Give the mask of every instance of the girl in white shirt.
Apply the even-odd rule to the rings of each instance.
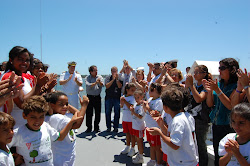
[[[250,129],[249,131],[250,125],[250,104],[248,103],[240,103],[233,108],[231,112],[231,125],[233,129],[234,129],[236,133],[230,133],[228,134],[220,141],[219,146],[219,156],[223,156],[219,159],[219,165],[223,166],[226,165],[230,166],[243,165],[250,165]]]
[[[68,104],[68,98],[66,94],[62,92],[53,92],[48,94],[47,94],[45,98],[49,102],[50,106],[50,107],[53,111],[53,115],[51,115],[48,119],[47,123],[58,131],[61,131],[67,124],[70,120],[70,118],[66,116],[66,112],[69,110],[71,112],[77,112],[78,116],[84,116],[85,115],[87,106],[89,101],[87,97],[85,95],[82,99],[80,98],[81,107],[82,106],[80,111],[73,107]],[[74,124],[68,134],[63,141],[59,141],[52,143],[52,148],[54,165],[56,166],[69,165],[74,165],[75,163],[76,150],[75,152],[76,141],[75,143],[76,137],[73,129],[77,129],[81,126],[83,119],[81,121]]]

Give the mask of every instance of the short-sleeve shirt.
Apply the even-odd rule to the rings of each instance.
[[[121,88],[119,88],[116,82],[116,81],[117,80],[113,81],[112,85],[108,88],[106,88],[106,94],[105,98],[119,98],[120,100],[121,94]],[[112,75],[110,75],[106,77],[105,80],[105,85],[111,81],[112,81],[113,78]]]
[[[44,122],[38,131],[34,131],[30,129],[25,125],[22,126],[14,130],[14,136],[11,143],[8,145],[11,147],[16,147],[16,149],[17,153],[23,156],[25,163],[26,166],[32,165],[47,166],[53,166],[53,156],[51,148],[51,142],[55,141],[59,138],[60,134],[60,133],[45,122]]]
[[[234,140],[236,140],[237,136],[237,134],[235,133],[230,133],[228,134],[220,141],[219,146],[219,156],[223,156],[227,154],[227,153],[224,146],[225,146],[225,145],[228,141],[229,139]],[[247,142],[243,144],[239,144],[239,150],[242,156],[247,160],[248,164],[250,164],[250,141]],[[240,165],[238,161],[234,155],[231,158],[231,159],[227,165],[228,166],[238,166]]]
[[[79,87],[75,81],[75,78],[77,78],[78,82],[83,83],[82,78],[80,74],[81,73],[74,72],[72,77],[66,84],[62,85],[62,91],[68,95],[69,94],[78,94],[79,88]],[[60,80],[59,78],[60,81],[66,80],[70,77],[71,73],[70,75],[69,71],[65,71],[67,72],[63,72],[60,76]]]
[[[145,129],[145,125],[144,118],[145,114],[142,104],[138,105],[137,103],[135,104],[134,105],[134,109],[135,113],[143,117],[141,119],[134,115],[132,115],[132,128],[135,130],[143,130]]]
[[[158,111],[161,116],[163,109],[163,104],[161,98],[154,99],[154,100],[151,98],[148,99],[149,106],[151,109],[152,110]],[[146,111],[145,120],[144,118],[146,125],[146,127],[150,128],[151,127],[156,127],[160,128],[159,127],[157,123],[153,118],[148,111]]]
[[[125,103],[123,106],[123,114],[122,121],[127,122],[132,122],[132,115],[130,110],[126,105]],[[128,96],[126,97],[125,95],[125,100],[130,104],[134,105],[136,102],[134,96]]]
[[[184,113],[180,111],[172,120],[172,121],[168,127],[168,130],[170,134],[170,138],[171,142],[177,146],[179,146],[179,149],[175,150],[168,146],[167,153],[168,159],[168,163],[169,165],[180,166],[194,166],[198,164],[198,156],[196,152],[195,144],[192,135],[192,133],[190,125]]]
[[[89,95],[96,95],[94,96],[100,95],[103,86],[102,86],[98,84],[94,85],[96,86],[91,87],[92,83],[96,82],[98,78],[99,79],[100,79],[103,85],[104,83],[104,81],[102,76],[100,75],[95,76],[97,77],[91,77],[93,76],[89,75],[85,77],[86,89],[86,93]]]
[[[63,165],[66,163],[69,165],[74,165],[76,153],[75,150],[76,140],[76,136],[74,132],[75,131],[71,129],[63,141],[58,141],[52,142],[52,149],[53,155],[54,165]],[[52,115],[51,115],[49,120],[48,122],[50,126],[54,128],[59,132],[64,129],[66,125],[70,122],[71,119],[65,115],[59,114],[54,114]]]
[[[0,165],[3,166],[15,166],[14,160],[12,154],[9,149],[8,146],[7,148],[9,152],[3,151],[5,150],[0,149]]]
[[[162,116],[163,121],[168,125],[171,123],[172,119],[171,115],[163,111]],[[167,154],[168,145],[164,142],[162,138],[161,137],[161,142],[162,150],[164,154]],[[169,132],[167,136],[170,136]]]

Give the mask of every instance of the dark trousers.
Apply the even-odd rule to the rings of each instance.
[[[112,108],[114,108],[114,129],[117,129],[119,126],[120,110],[120,99],[118,98],[106,98],[105,101],[105,113],[106,121],[106,125],[108,129],[111,129],[111,116]]]
[[[199,160],[199,166],[206,166],[208,165],[208,161],[207,146],[206,144],[207,134],[209,126],[208,124],[203,122],[203,121],[199,119],[195,119],[195,131],[197,143],[198,148]]]
[[[215,166],[219,166],[219,160],[218,149],[220,140],[225,137],[228,133],[232,133],[235,131],[229,126],[231,125],[214,125],[214,123],[212,127],[213,131],[213,145],[215,156]]]
[[[94,109],[95,111],[95,115],[94,126],[94,130],[99,130],[99,126],[101,114],[101,99],[100,95],[96,96],[91,95],[87,95],[87,96],[89,99],[89,103],[87,107],[86,114],[86,125],[88,129],[92,130],[92,120]]]

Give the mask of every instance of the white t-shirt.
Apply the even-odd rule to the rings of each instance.
[[[148,99],[149,107],[153,110],[154,110],[158,111],[161,116],[163,109],[163,104],[161,98],[158,98],[154,100],[151,98]],[[149,113],[150,112],[146,111],[145,120],[144,118],[146,125],[146,127],[150,128],[151,127],[156,127],[160,128],[159,127],[157,123]]]
[[[144,130],[145,128],[145,124],[144,119],[145,113],[142,105],[140,104],[141,105],[134,104],[134,109],[135,113],[143,117],[141,119],[134,115],[133,115],[132,119],[133,117],[132,122],[132,128],[135,130]]]
[[[172,120],[172,121],[169,126],[168,130],[170,134],[170,139],[172,143],[180,147],[178,148],[180,149],[175,150],[168,146],[167,148],[168,164],[171,166],[196,166],[198,163],[198,156],[196,153],[195,143],[194,142],[190,125],[184,113],[180,111]]]
[[[3,166],[15,166],[14,160],[12,154],[9,149],[7,145],[7,148],[9,152],[3,151],[5,150],[0,149],[0,165]]]
[[[123,116],[122,121],[127,122],[132,122],[132,115],[130,110],[126,105],[125,103],[123,106]],[[134,105],[136,102],[134,98],[134,96],[129,96],[125,97],[126,101],[131,104]]]
[[[237,134],[235,133],[230,133],[228,134],[220,141],[219,146],[218,153],[219,151],[219,156],[223,156],[227,154],[227,153],[224,146],[225,146],[226,142],[228,142],[228,139],[235,140],[236,140]],[[239,150],[242,156],[246,159],[249,164],[250,164],[250,141],[249,141],[244,144],[240,144],[239,146]],[[240,165],[235,156],[233,155],[231,158],[231,159],[227,165],[228,166],[238,166]]]
[[[76,151],[75,152],[76,140],[76,136],[73,130],[71,129],[70,131],[64,139],[65,140],[61,141],[52,142],[52,148],[54,165],[57,166],[63,166],[67,164],[68,165],[74,165],[75,161]],[[59,114],[53,114],[50,118],[48,122],[50,125],[50,126],[54,128],[59,132],[72,120],[65,115]]]
[[[17,153],[23,156],[26,166],[32,165],[47,166],[53,166],[53,157],[51,147],[51,142],[55,141],[59,138],[60,134],[60,133],[45,122],[41,125],[40,130],[36,131],[31,130],[25,125],[22,126],[14,130],[14,136],[11,143],[8,145],[11,147],[16,147],[16,149]]]
[[[163,121],[168,125],[171,123],[172,119],[171,115],[167,113],[164,111],[163,110],[162,117]],[[161,142],[162,150],[164,154],[167,154],[167,150],[168,146],[167,148],[168,145],[164,142],[162,138],[161,137]],[[167,135],[168,136],[170,136],[169,132]]]

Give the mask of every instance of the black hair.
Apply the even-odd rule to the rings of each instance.
[[[58,100],[60,96],[68,96],[66,94],[60,91],[55,91],[57,92],[52,92],[45,95],[44,96],[44,97],[48,103],[56,104],[56,103]]]
[[[93,72],[94,68],[98,66],[93,65],[89,67],[89,72]]]
[[[250,103],[241,103],[237,105],[233,107],[233,108],[230,115],[230,119],[232,120],[232,116],[234,115],[238,115],[243,118],[249,121],[250,121]]]
[[[28,68],[32,68],[33,64],[33,54],[30,53],[27,48],[25,48],[20,46],[16,46],[12,48],[9,53],[9,59],[14,60],[15,57],[17,57],[26,52],[29,54],[30,60],[30,67]],[[15,71],[15,70],[13,66],[10,61],[8,61],[6,67],[5,71],[12,70],[10,71]]]
[[[150,86],[150,91],[153,87],[153,89],[156,89],[157,93],[160,94],[162,93],[162,86],[158,83],[151,83]]]
[[[235,83],[237,83],[238,79],[237,74],[237,70],[239,69],[239,65],[237,61],[233,58],[226,58],[222,60],[218,63],[223,63],[223,65],[225,65],[229,71],[229,77],[228,84]],[[221,78],[220,82],[224,82],[223,78],[222,80]]]
[[[124,94],[125,95],[127,95],[127,90],[128,90],[133,87],[137,88],[135,87],[137,86],[133,83],[129,83],[125,85]]]

